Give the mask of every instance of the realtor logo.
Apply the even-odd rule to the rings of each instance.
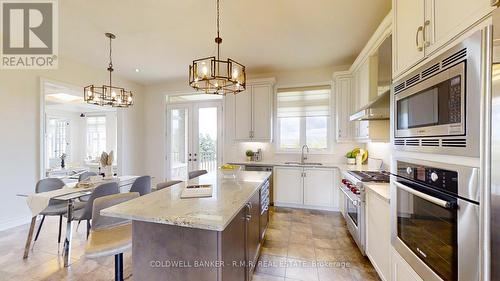
[[[32,1],[26,0],[0,0],[0,14],[2,18],[1,23],[2,38],[0,58],[0,67],[4,69],[52,69],[57,68],[57,54],[58,48],[57,35],[57,17],[58,13],[57,6],[57,0]]]

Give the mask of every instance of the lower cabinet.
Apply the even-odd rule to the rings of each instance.
[[[221,250],[220,252],[222,261],[228,262],[228,266],[222,267],[222,280],[226,280],[230,281],[237,280],[248,281],[250,280],[259,256],[261,243],[260,230],[260,193],[258,190],[221,234],[220,239]]]
[[[340,197],[338,191],[335,187],[337,175],[336,169],[332,168],[323,168],[283,167],[279,166],[274,168],[274,201],[276,206],[305,207],[309,207],[321,209],[337,209],[339,205],[338,201]]]
[[[394,248],[391,247],[391,262],[392,266],[391,273],[392,281],[424,281],[411,267],[397,252]]]
[[[366,188],[366,253],[382,280],[387,281],[391,280],[391,243],[390,239],[391,235],[390,228],[390,205],[386,200],[380,197],[368,188]]]

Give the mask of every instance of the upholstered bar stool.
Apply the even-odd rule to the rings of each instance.
[[[134,192],[132,193],[123,193],[96,198],[93,205],[92,220],[93,224],[89,238],[86,246],[85,253],[86,257],[92,259],[101,257],[115,255],[115,281],[123,281],[123,253],[131,248],[132,242],[132,224],[130,220],[101,216],[100,211],[104,209],[127,201],[139,197],[139,193]]]
[[[195,178],[208,173],[207,170],[194,170],[196,171],[192,171],[188,173],[188,178],[191,179]]]
[[[156,186],[156,189],[157,191],[174,185],[183,182],[179,180],[171,180],[173,181],[168,181],[160,183],[159,182]]]
[[[140,176],[142,177],[138,177],[134,182],[131,187],[130,192],[137,192],[142,196],[151,192],[151,177],[149,176]]]

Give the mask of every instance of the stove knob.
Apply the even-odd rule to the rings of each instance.
[[[439,176],[434,172],[432,172],[430,177],[433,182],[436,182],[439,178]]]
[[[344,185],[347,184],[348,181],[346,179],[342,179],[342,181],[341,181]]]
[[[414,170],[410,167],[407,167],[406,172],[408,175],[411,175],[413,171]]]

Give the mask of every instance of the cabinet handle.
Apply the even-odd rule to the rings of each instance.
[[[424,47],[428,47],[430,46],[430,42],[427,37],[427,33],[426,31],[428,26],[430,26],[430,20],[426,20],[424,23],[424,27],[422,32],[423,32],[424,43]]]
[[[416,46],[418,51],[423,51],[423,47],[419,44],[419,36],[420,32],[424,31],[423,30],[423,26],[419,26],[417,29],[416,35],[415,38]]]

